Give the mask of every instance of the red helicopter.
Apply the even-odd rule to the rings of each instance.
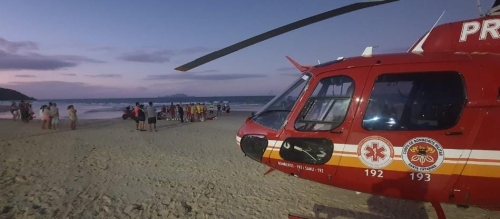
[[[406,53],[373,55],[369,46],[360,57],[342,58],[312,66],[303,66],[287,57],[303,74],[287,89],[249,117],[237,132],[236,141],[245,155],[270,167],[269,172],[276,170],[301,178],[336,187],[370,194],[432,203],[439,219],[446,219],[440,203],[449,203],[461,206],[473,206],[490,210],[500,210],[500,147],[496,125],[500,124],[500,15],[500,0],[496,0],[490,12],[475,19],[436,25],[416,42]],[[327,19],[353,11],[397,1],[387,0],[356,3],[319,14],[275,29],[209,54],[176,68],[181,71],[186,71],[246,47],[287,32]]]

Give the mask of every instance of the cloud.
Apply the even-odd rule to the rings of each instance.
[[[77,74],[71,73],[61,73],[61,75],[68,76],[77,76]]]
[[[48,56],[54,58],[68,61],[77,62],[81,62],[98,63],[106,63],[103,61],[97,60],[88,58],[86,57],[75,55],[56,55],[54,56]]]
[[[175,56],[182,55],[188,55],[205,52],[211,51],[211,49],[204,47],[191,47],[193,48],[188,48],[176,51],[174,50],[166,49],[151,51],[145,51],[141,50],[130,53],[126,53],[121,55],[122,56],[115,57],[120,60],[133,62],[156,63],[163,63],[170,62],[171,58]]]
[[[298,71],[297,68],[293,67],[283,67],[275,69],[278,71],[282,71],[280,72],[285,71],[294,71],[292,70]]]
[[[125,54],[116,58],[125,61],[137,62],[156,63],[162,63],[169,62],[171,57],[174,53],[172,51],[168,50],[157,50],[159,51],[147,52],[142,51],[138,51],[131,53]]]
[[[103,51],[112,52],[117,50],[117,48],[113,47],[106,46],[104,47],[100,47],[88,49],[88,51]]]
[[[17,75],[15,75],[15,77],[24,78],[34,78],[37,76],[33,75],[21,74]]]
[[[50,81],[37,81],[35,82],[15,82],[4,84],[0,84],[0,87],[3,87],[19,91],[29,96],[33,96],[38,99],[55,99],[78,98],[100,98],[107,97],[109,98],[122,97],[126,94],[130,94],[130,97],[145,96],[145,87],[109,87],[78,82]]]
[[[228,80],[242,79],[253,78],[260,78],[267,77],[267,75],[261,74],[221,74],[223,73],[215,74],[199,74],[201,73],[218,71],[216,70],[208,70],[199,72],[179,73],[166,74],[152,75],[147,75],[144,80],[201,80],[205,81],[209,80],[213,81]]]
[[[4,50],[10,53],[16,53],[20,50],[22,49],[29,50],[37,50],[39,49],[37,44],[35,42],[29,41],[19,41],[17,42],[9,41],[1,37],[0,38],[0,49]]]
[[[278,74],[284,76],[288,76],[297,77],[301,75],[301,73],[299,72],[282,72]]]
[[[14,42],[3,39],[5,38],[0,38],[0,70],[56,70],[66,68],[74,67],[83,62],[96,63],[103,63],[103,61],[96,60],[81,56],[73,55],[44,55],[39,53],[23,51],[24,50],[38,50],[38,47],[36,43],[29,41],[24,41]]]
[[[74,67],[78,64],[76,63],[62,60],[45,56],[39,55],[25,55],[11,54],[4,51],[0,50],[0,70],[55,70],[63,68]]]
[[[299,70],[297,68],[293,67],[281,67],[276,69],[279,73],[279,75],[284,76],[289,76],[296,77],[300,75],[301,74]]]
[[[97,74],[95,75],[84,75],[88,77],[99,78],[120,78],[123,76],[119,74]]]
[[[201,53],[213,51],[212,49],[206,47],[202,47],[198,46],[200,47],[194,47],[181,50],[177,52],[176,51],[176,55],[187,55]]]

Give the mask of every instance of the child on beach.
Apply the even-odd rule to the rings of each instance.
[[[77,111],[74,107],[73,105],[69,105],[68,107],[68,111],[70,122],[70,126],[72,130],[75,130],[76,128],[77,115]]]

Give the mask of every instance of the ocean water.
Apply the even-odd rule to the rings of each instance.
[[[98,119],[121,118],[126,106],[135,106],[135,102],[139,102],[142,104],[147,105],[148,102],[152,101],[154,106],[156,106],[158,111],[160,110],[163,105],[169,106],[172,103],[176,104],[181,103],[199,103],[197,102],[208,104],[214,102],[227,103],[231,106],[231,111],[257,111],[273,98],[275,96],[221,96],[219,97],[180,97],[158,98],[121,98],[99,99],[70,99],[42,100],[32,101],[33,111],[35,112],[36,120],[39,116],[39,110],[42,105],[46,105],[50,102],[55,102],[60,110],[60,119],[68,118],[67,106],[74,105],[79,119]],[[12,116],[10,112],[0,112],[0,118],[11,118]],[[10,106],[11,101],[0,101],[0,105],[6,105]]]

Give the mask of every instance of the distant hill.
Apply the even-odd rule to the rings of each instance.
[[[0,88],[0,101],[21,100],[36,100],[35,98],[26,96],[26,95],[12,89]]]
[[[181,93],[177,93],[177,94],[170,95],[158,97],[158,98],[162,98],[175,97],[192,97],[194,96],[189,96],[185,94]]]

